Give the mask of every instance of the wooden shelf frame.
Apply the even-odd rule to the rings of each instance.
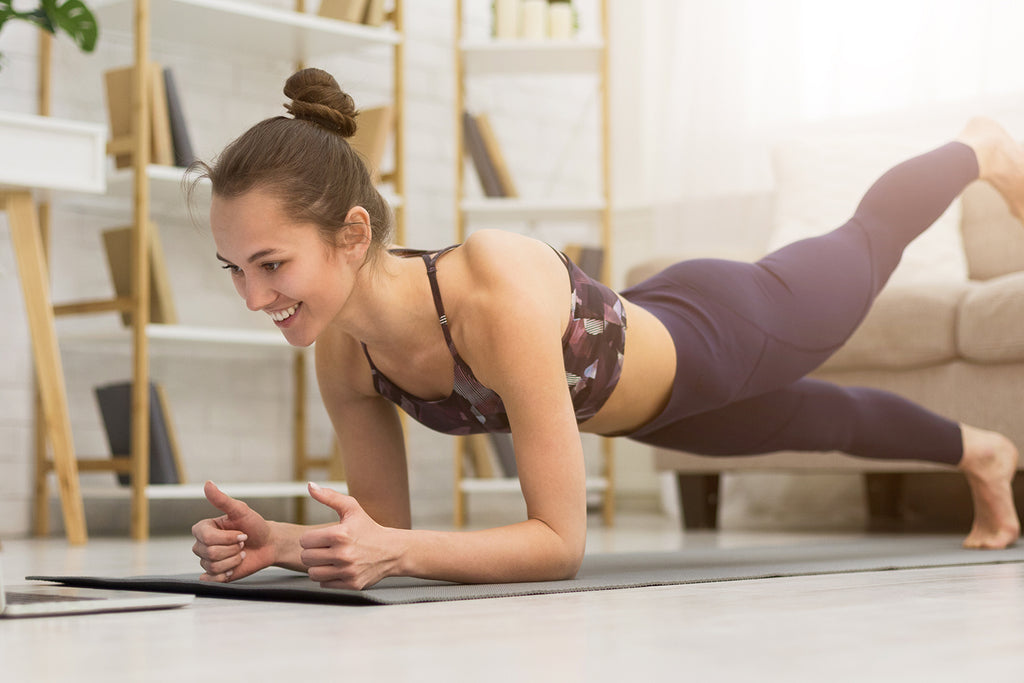
[[[392,200],[399,242],[405,240],[405,208],[401,199],[405,193],[404,19],[403,0],[395,0],[387,18],[391,26],[370,27],[307,14],[304,0],[295,0],[295,11],[256,5],[238,0],[95,0],[95,13],[104,30],[130,34],[133,46],[131,169],[114,175],[110,185],[130,198],[133,230],[132,247],[131,300],[63,305],[63,314],[129,309],[134,320],[150,320],[149,231],[137,227],[149,225],[156,203],[173,201],[173,193],[180,193],[181,170],[150,164],[150,99],[141,95],[149,91],[149,69],[138,67],[149,63],[153,42],[227,51],[232,55],[291,60],[299,67],[307,60],[323,55],[389,48],[393,64],[393,138],[394,170],[387,176],[397,196]],[[199,489],[187,484],[174,489],[149,485],[149,396],[151,340],[274,346],[285,344],[247,334],[153,325],[133,325],[127,335],[132,356],[131,452],[128,465],[132,539],[145,540],[149,533],[149,499],[156,497],[194,497]],[[292,349],[294,391],[293,482],[266,484],[255,496],[299,497],[299,521],[304,513],[305,482],[311,469],[331,466],[331,457],[315,458],[306,452],[306,350]],[[55,469],[48,459],[48,450],[60,436],[38,419],[35,440],[34,532],[39,536],[48,534],[49,473]],[[51,44],[48,37],[42,38],[39,62],[39,114],[49,115],[51,103]],[[71,512],[82,519],[67,536],[73,544],[87,541],[76,470],[74,485],[78,509]],[[125,471],[123,457],[100,461],[87,461],[89,471]],[[43,252],[49,231],[49,209],[40,206]],[[37,415],[45,407],[37,398]],[[66,482],[59,477],[63,495]]]
[[[611,110],[609,79],[609,1],[599,1],[600,37],[563,40],[464,40],[464,0],[455,0],[454,39],[456,162],[455,195],[456,243],[466,240],[468,223],[474,220],[597,220],[600,227],[600,241],[605,253],[601,277],[604,282],[610,282],[612,257]],[[557,77],[584,73],[597,75],[600,106],[601,181],[602,197],[568,200],[540,200],[528,198],[466,198],[465,164],[466,146],[463,133],[462,114],[465,107],[467,79],[479,75],[524,75]],[[466,476],[467,441],[460,437],[455,443],[454,466],[454,525],[461,528],[467,519],[467,494],[476,491],[507,490],[512,480],[471,478]],[[602,463],[600,477],[588,478],[587,490],[603,492],[602,516],[606,526],[613,526],[615,513],[615,472],[614,439],[604,437],[601,441]]]

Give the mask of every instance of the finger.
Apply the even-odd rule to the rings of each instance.
[[[330,547],[322,546],[302,550],[300,554],[300,560],[304,566],[308,568],[322,566],[327,566],[344,563],[344,557],[339,557],[335,549]]]
[[[233,572],[245,559],[245,553],[243,552],[226,559],[215,561],[204,559],[200,561],[200,566],[210,575],[226,574],[228,572]]]
[[[313,482],[308,482],[308,489],[311,496],[315,500],[333,509],[338,514],[341,519],[359,509],[359,505],[355,498],[342,494],[335,490],[329,488],[321,487]]]
[[[225,583],[230,581],[233,574],[230,570],[224,573],[212,575],[208,573],[205,573],[199,576],[200,581],[214,582]]]
[[[229,545],[208,545],[198,541],[193,546],[192,550],[195,555],[201,559],[213,561],[221,561],[236,556],[240,553],[244,554],[243,546],[240,542]]]
[[[192,531],[194,537],[201,543],[208,546],[236,546],[240,547],[247,539],[247,535],[235,529],[225,529],[221,528],[217,525],[220,520],[204,520],[193,526]]]
[[[204,493],[208,501],[218,509],[223,512],[229,517],[237,517],[242,515],[249,510],[249,507],[243,502],[233,498],[222,491],[211,481],[207,481],[204,486]]]
[[[330,548],[346,544],[351,543],[352,537],[345,531],[343,526],[339,523],[328,527],[310,530],[302,534],[299,539],[299,546],[304,549],[323,548]]]

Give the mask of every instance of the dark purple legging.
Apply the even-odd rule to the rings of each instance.
[[[968,146],[955,142],[902,163],[886,173],[867,192],[850,221],[832,232],[785,246],[753,264],[704,258],[680,263],[621,293],[625,298],[653,313],[668,328],[677,349],[677,370],[669,404],[658,417],[628,437],[646,443],[705,455],[741,455],[787,450],[818,451],[836,450],[868,458],[904,458],[956,464],[963,454],[960,425],[889,392],[867,388],[848,388],[804,377],[837,350],[856,329],[898,263],[906,245],[932,224],[978,173],[976,156]]]

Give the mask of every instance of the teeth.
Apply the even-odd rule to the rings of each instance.
[[[274,312],[268,312],[268,315],[276,322],[280,322],[285,320],[292,316],[296,310],[299,304],[296,304],[285,310]]]

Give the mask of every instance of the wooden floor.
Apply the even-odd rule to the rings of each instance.
[[[1024,565],[1008,564],[789,578],[388,607],[345,607],[203,599],[182,610],[0,621],[0,682],[237,680],[254,681],[614,681],[1024,681]],[[122,539],[92,539],[86,548],[71,548],[59,540],[5,540],[2,564],[9,584],[30,573],[89,573],[115,575],[196,571],[190,539],[176,536],[138,544]],[[712,533],[682,534],[672,523],[655,516],[624,516],[610,532],[594,522],[587,552],[669,550],[710,545],[737,546],[815,542],[822,535]]]

